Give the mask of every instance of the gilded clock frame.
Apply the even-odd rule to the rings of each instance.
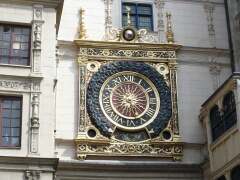
[[[110,156],[114,157],[123,156],[145,156],[165,158],[171,158],[176,162],[181,161],[183,154],[182,154],[184,142],[181,139],[179,132],[178,115],[177,72],[178,64],[176,56],[176,51],[182,46],[178,44],[136,43],[120,42],[93,41],[77,39],[75,41],[79,48],[78,60],[79,70],[79,109],[78,134],[75,140],[77,146],[76,155],[79,160],[84,160],[88,156]],[[110,62],[120,61],[144,62],[156,69],[164,78],[170,88],[172,105],[172,115],[168,122],[167,127],[161,132],[157,138],[142,142],[125,142],[119,141],[113,138],[107,138],[99,132],[97,128],[91,123],[86,108],[86,102],[87,86],[93,74],[99,70],[104,65]],[[96,136],[93,137],[89,136],[90,129],[96,132]],[[165,134],[167,134],[167,139],[165,135]]]

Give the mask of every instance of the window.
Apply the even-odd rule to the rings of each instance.
[[[240,166],[239,165],[237,166],[232,170],[231,175],[231,180],[240,180]]]
[[[130,17],[131,21],[131,25],[135,27],[137,29],[146,29],[149,31],[153,31],[153,28],[152,5],[148,4],[144,4],[128,3],[123,3],[122,6],[122,12],[123,26],[125,26],[127,25],[126,18],[127,20],[126,6],[130,7],[131,8]]]
[[[225,97],[223,102],[224,112],[224,117],[223,115],[224,122],[224,126],[225,130],[227,130],[233,126],[237,121],[236,112],[235,97],[233,92],[231,90]]]
[[[27,65],[31,64],[30,63],[30,38],[31,28],[26,26],[20,26],[6,25],[0,24],[0,63],[5,64]]]
[[[218,106],[216,104],[212,109],[210,113],[210,117],[212,132],[212,137],[213,141],[217,139],[220,135],[221,137],[221,133],[222,135],[224,131],[222,117],[220,115]]]
[[[235,97],[233,92],[231,91],[224,97],[223,104],[223,115],[221,116],[217,105],[214,106],[210,112],[210,117],[212,133],[212,138],[214,142],[218,137],[219,137],[225,132],[233,126],[237,121],[236,112]]]
[[[221,176],[221,177],[216,180],[226,180],[225,176]]]
[[[1,134],[0,139],[0,146],[6,146],[19,147],[20,145],[21,124],[21,112],[22,102],[21,98],[8,97],[0,96],[0,126],[1,124],[0,131]]]

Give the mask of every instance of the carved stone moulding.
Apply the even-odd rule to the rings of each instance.
[[[0,79],[0,90],[16,91],[25,92],[40,92],[40,81],[36,81],[16,80],[4,79]]]
[[[58,162],[58,158],[46,158],[28,157],[22,157],[4,156],[0,156],[0,169],[4,168],[8,167],[7,168],[11,169],[11,171],[17,170],[18,171],[39,171],[46,172],[44,171],[51,172],[55,172],[57,169]],[[41,167],[45,167],[43,168],[41,170]]]

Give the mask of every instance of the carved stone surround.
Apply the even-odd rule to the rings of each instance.
[[[31,102],[31,114],[29,114],[29,119],[31,119],[30,130],[30,144],[29,142],[30,149],[29,153],[35,155],[39,153],[38,151],[39,121],[39,102],[41,91],[41,82],[43,77],[41,75],[41,53],[42,31],[42,26],[44,22],[43,19],[43,5],[37,5],[33,5],[32,24],[32,44],[31,51],[32,49],[31,67],[26,67],[6,65],[2,65],[1,68],[4,73],[0,77],[0,93],[4,95],[10,92],[13,94],[26,93],[30,96]],[[24,73],[20,74],[15,73],[11,73],[12,70],[16,70]],[[14,1],[9,1],[10,4]],[[18,2],[21,3],[21,1]]]

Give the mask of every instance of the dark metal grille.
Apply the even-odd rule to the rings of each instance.
[[[223,104],[224,110],[224,116],[223,116],[225,129],[227,130],[234,125],[237,121],[236,112],[235,97],[233,92],[231,91],[225,96]]]
[[[231,175],[231,179],[234,180],[240,180],[240,166],[239,165],[233,169]]]
[[[30,63],[30,46],[31,28],[26,26],[20,26],[6,25],[0,24],[0,63],[7,64],[25,65],[29,65]]]
[[[0,137],[0,146],[12,146],[19,147],[20,145],[21,124],[21,111],[22,103],[21,98],[5,97],[1,97],[0,95],[0,126],[1,124],[0,132],[1,136]]]
[[[126,20],[127,20],[126,6],[130,7],[131,8],[130,17],[131,21],[131,25],[135,27],[137,29],[145,29],[149,31],[153,31],[153,21],[152,10],[152,6],[149,4],[145,4],[127,3],[123,3],[122,6],[122,10],[123,26],[126,26],[127,24]]]
[[[210,118],[212,130],[212,139],[214,140],[216,139],[223,134],[224,130],[222,118],[220,115],[218,106],[216,104],[212,109],[210,113]]]

